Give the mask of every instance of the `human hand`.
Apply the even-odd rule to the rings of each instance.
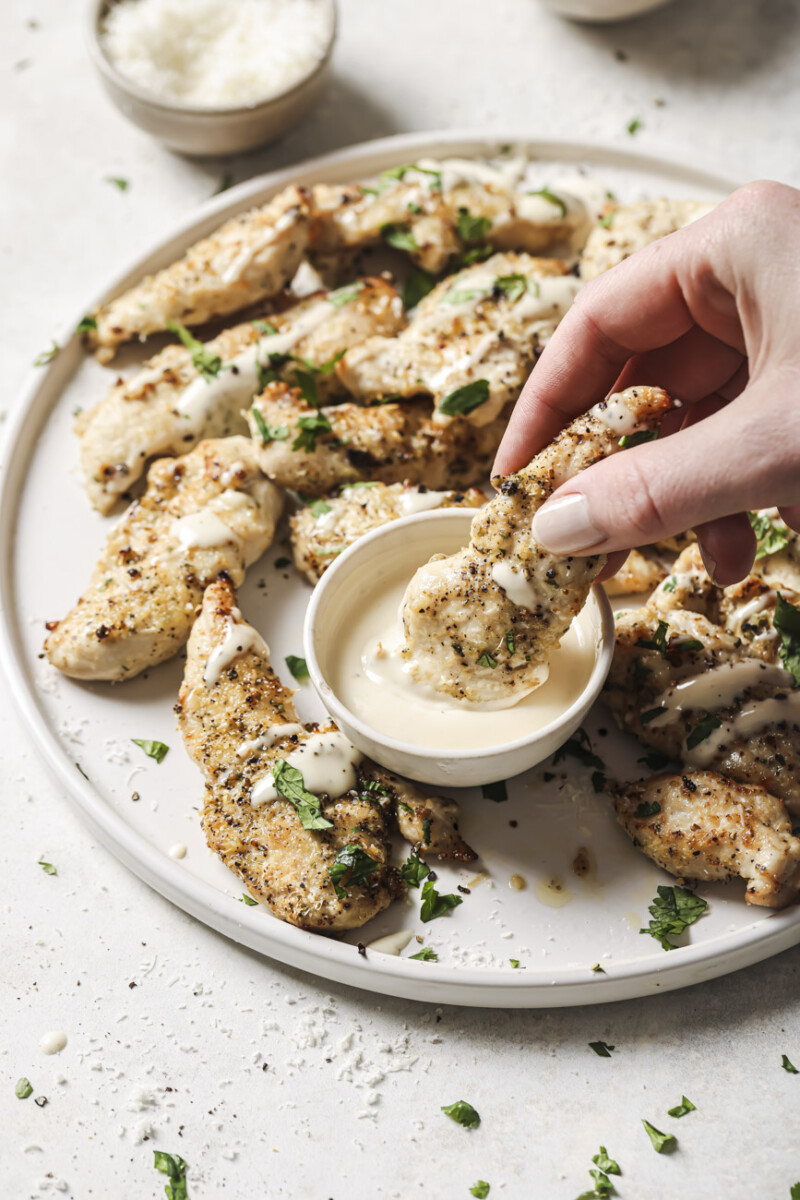
[[[617,570],[628,550],[694,528],[709,574],[723,586],[743,578],[753,564],[756,542],[745,511],[777,505],[786,524],[800,532],[800,191],[774,182],[755,182],[738,190],[705,217],[642,250],[584,286],[523,388],[498,453],[493,473],[506,474],[522,467],[570,421],[610,393],[638,383],[660,385],[684,405],[667,416],[658,440],[633,447],[595,465],[560,487],[537,513],[532,526],[536,540],[552,553],[605,553],[611,556],[603,578]]]

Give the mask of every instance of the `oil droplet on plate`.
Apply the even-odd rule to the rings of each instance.
[[[534,891],[537,898],[543,905],[554,908],[563,907],[573,899],[573,893],[564,884],[559,876],[553,876],[536,882]]]
[[[509,886],[512,890],[519,891],[524,890],[527,886],[527,881],[520,874],[514,873],[509,878]]]

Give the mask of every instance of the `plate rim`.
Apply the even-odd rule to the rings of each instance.
[[[176,244],[200,237],[230,215],[300,178],[341,167],[346,178],[407,156],[457,154],[467,157],[491,152],[506,144],[523,145],[532,157],[568,164],[600,164],[676,176],[683,182],[720,193],[735,189],[737,182],[698,163],[580,140],[531,138],[527,133],[468,129],[398,134],[352,145],[255,177],[209,199],[117,273],[102,293],[56,332],[61,350],[45,368],[32,369],[13,405],[0,450],[0,663],[22,722],[56,780],[64,787],[71,804],[106,849],[159,894],[212,929],[262,955],[321,978],[381,994],[420,1001],[484,1007],[532,1008],[606,1003],[676,989],[756,963],[800,942],[800,908],[776,911],[733,933],[681,949],[655,968],[651,958],[609,964],[609,974],[593,974],[588,967],[559,968],[549,981],[539,969],[535,975],[498,968],[436,965],[431,971],[404,966],[409,960],[377,953],[361,958],[355,946],[291,926],[261,911],[234,910],[232,897],[179,868],[109,806],[89,779],[83,778],[45,717],[22,642],[11,571],[21,489],[42,424],[84,356],[74,329],[80,317],[176,253]],[[361,165],[378,159],[373,168]]]

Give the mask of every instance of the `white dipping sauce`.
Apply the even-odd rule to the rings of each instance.
[[[52,1031],[45,1034],[40,1040],[40,1048],[42,1052],[48,1055],[52,1055],[58,1053],[66,1047],[67,1043],[67,1035],[61,1031]]]
[[[376,732],[419,746],[436,748],[446,751],[498,746],[528,736],[557,719],[584,691],[596,662],[597,633],[590,614],[585,608],[577,617],[549,662],[549,678],[511,708],[495,709],[468,705],[413,680],[396,652],[404,644],[399,609],[414,564],[400,562],[393,571],[371,582],[364,578],[357,607],[353,604],[347,622],[343,622],[332,642],[329,679],[336,695],[356,715]],[[378,645],[396,650],[376,656]]]

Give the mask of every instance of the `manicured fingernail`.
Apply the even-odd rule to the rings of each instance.
[[[700,547],[701,555],[707,573],[712,581],[716,583],[716,575],[717,563],[702,545]]]
[[[588,550],[605,540],[605,533],[593,523],[587,498],[581,493],[576,493],[548,502],[535,513],[532,524],[532,533],[535,541],[546,549],[559,554],[577,553]]]

